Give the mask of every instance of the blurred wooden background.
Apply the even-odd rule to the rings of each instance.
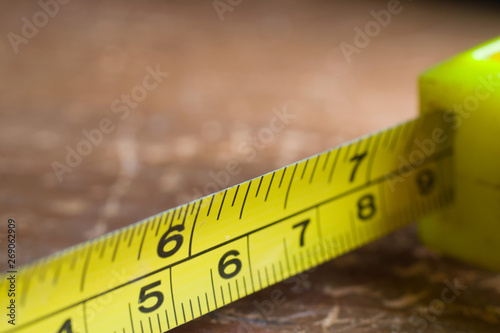
[[[221,1],[227,10],[219,14],[211,1],[64,1],[51,18],[37,17],[39,28],[22,28],[42,10],[40,3],[4,1],[0,4],[0,178],[0,222],[15,217],[18,227],[19,262],[25,263],[198,197],[214,183],[211,173],[224,170],[228,161],[237,160],[242,170],[226,183],[231,186],[359,136],[417,115],[417,76],[423,69],[497,35],[500,28],[500,9],[494,2],[420,1],[401,1],[388,24],[347,61],[338,47],[342,42],[354,45],[355,27],[362,28],[375,17],[370,12],[385,10],[394,1],[231,1]],[[292,281],[279,284],[174,330],[178,332],[418,332],[497,332],[500,325],[500,276],[438,256],[420,245],[412,226],[331,262],[302,277],[299,287]],[[113,127],[90,152],[58,177],[53,169],[54,162],[65,164],[68,146],[75,150],[85,137],[82,132],[98,128],[102,118],[109,118]],[[428,313],[433,300],[439,299],[446,282],[455,280],[468,288],[438,315]],[[266,144],[251,138],[267,127],[276,110],[286,110],[295,117]],[[117,113],[123,95],[139,94],[146,74],[154,69],[160,71],[158,85]],[[254,302],[264,302],[275,287],[285,292],[286,302],[261,315]],[[0,251],[1,264],[6,263],[4,251]]]

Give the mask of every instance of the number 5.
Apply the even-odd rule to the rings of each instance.
[[[152,283],[141,288],[139,298],[139,304],[143,303],[144,302],[148,299],[153,297],[156,298],[156,303],[150,307],[140,306],[139,309],[141,312],[146,313],[152,312],[158,309],[162,304],[164,300],[164,295],[159,291],[153,291],[148,294],[147,292],[148,290],[158,286],[161,285],[161,281],[157,281],[153,283]]]

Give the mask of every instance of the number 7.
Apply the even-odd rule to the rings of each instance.
[[[357,155],[356,155],[349,160],[351,162],[357,161],[352,171],[350,179],[350,182],[353,182],[354,180],[357,169],[359,166],[362,160],[367,156],[367,152],[364,152],[364,153]]]
[[[305,231],[310,221],[308,218],[307,220],[300,222],[294,225],[293,224],[293,229],[300,227],[302,227],[301,233],[300,236],[300,246],[303,247],[304,245],[304,239]]]

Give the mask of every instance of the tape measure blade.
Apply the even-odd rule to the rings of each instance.
[[[435,113],[367,136],[204,198],[159,214],[125,228],[23,267],[19,272],[17,305],[21,320],[15,328],[0,321],[0,332],[98,332],[102,331],[133,332],[144,330],[161,332],[177,326],[349,251],[413,221],[427,212],[437,209],[450,201],[451,178],[447,176],[452,164],[452,132],[449,124],[443,121],[442,113]],[[0,297],[7,297],[7,284],[3,284]]]

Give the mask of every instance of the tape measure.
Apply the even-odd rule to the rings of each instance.
[[[500,118],[497,108],[500,103],[500,66],[500,38],[452,59],[423,74],[420,81],[422,115],[418,118],[388,129],[366,136],[217,193],[153,216],[130,226],[70,248],[0,276],[0,304],[15,308],[15,326],[5,318],[0,321],[0,333],[29,333],[33,332],[78,333],[102,332],[123,333],[157,333],[166,331],[365,244],[417,219],[422,240],[468,262],[474,259],[483,266],[500,269],[498,236],[500,229],[498,222],[500,195],[500,163],[490,151],[500,151],[500,143],[497,138]],[[477,113],[466,123],[464,113],[456,110],[452,113],[437,110],[445,110],[458,100]],[[492,71],[497,71],[498,82],[492,79]],[[470,101],[477,104],[473,110]]]
[[[17,273],[17,308],[19,320],[14,327],[5,320],[0,321],[0,332],[52,332],[65,333],[88,332],[163,332],[349,251],[386,234],[450,202],[453,185],[449,173],[453,151],[451,124],[444,121],[442,113],[432,113],[389,129],[367,136],[209,196],[154,216],[125,228],[81,244],[23,267]],[[1,278],[0,297],[5,298],[9,286],[8,275]],[[441,131],[437,138],[436,129]]]

